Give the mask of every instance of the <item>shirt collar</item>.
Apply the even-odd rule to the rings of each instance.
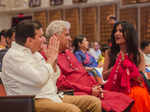
[[[29,54],[33,54],[30,49],[26,47],[15,42],[12,42],[12,48],[14,48],[21,51],[29,53]]]

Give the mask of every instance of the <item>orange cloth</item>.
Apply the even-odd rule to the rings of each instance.
[[[6,96],[6,93],[3,85],[1,83],[0,85],[0,96]]]
[[[129,96],[134,99],[134,105],[132,107],[130,112],[150,112],[150,96],[146,88],[137,86],[131,88],[131,92],[130,92]]]

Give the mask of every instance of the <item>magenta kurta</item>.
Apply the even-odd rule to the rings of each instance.
[[[97,85],[97,83],[93,77],[88,74],[82,65],[82,64],[79,63],[73,53],[68,50],[65,51],[67,52],[61,53],[59,54],[58,59],[58,64],[61,70],[61,74],[59,78],[58,77],[57,85],[58,89],[62,90],[65,89],[73,89],[75,95],[86,95],[84,94],[92,95],[92,87]],[[104,99],[102,99],[102,106],[105,111],[110,112],[108,111],[123,112],[126,108],[127,110],[128,106],[134,101],[131,98],[124,94],[115,92],[105,91],[104,92]]]

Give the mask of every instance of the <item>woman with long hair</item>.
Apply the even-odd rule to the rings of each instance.
[[[122,92],[130,96],[135,101],[133,107],[131,108],[131,112],[150,112],[150,106],[149,108],[150,102],[150,97],[142,76],[139,71],[144,72],[145,70],[145,64],[143,55],[138,46],[139,42],[138,41],[137,34],[132,24],[130,24],[124,21],[119,21],[121,22],[116,23],[113,30],[111,39],[112,43],[112,45],[110,49],[106,52],[103,70],[103,76],[106,80],[107,78],[107,82],[104,86],[104,89],[112,91]]]

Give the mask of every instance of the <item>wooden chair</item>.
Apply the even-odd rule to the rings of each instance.
[[[6,96],[6,94],[1,78],[0,81],[0,112],[35,112],[34,103],[34,96],[27,96],[29,95],[21,96]]]

